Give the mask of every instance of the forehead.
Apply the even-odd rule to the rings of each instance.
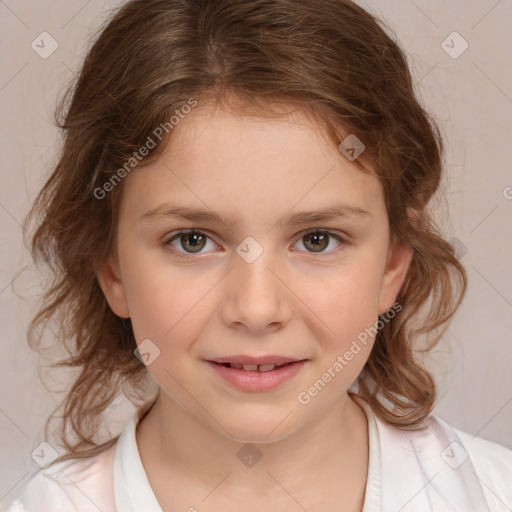
[[[173,130],[163,153],[151,165],[134,170],[128,178],[124,194],[135,210],[156,208],[157,203],[171,202],[206,207],[236,218],[246,214],[254,220],[265,215],[293,209],[303,210],[343,202],[363,210],[374,210],[383,205],[383,192],[378,179],[373,175],[364,172],[356,165],[348,160],[328,138],[315,121],[305,112],[287,105],[281,106],[280,116],[256,116],[223,107],[200,104],[180,120]]]

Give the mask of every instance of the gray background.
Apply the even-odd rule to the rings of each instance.
[[[427,361],[439,384],[439,402],[435,412],[454,426],[512,448],[512,374],[511,370],[512,292],[511,256],[512,186],[511,145],[512,121],[512,74],[510,70],[512,3],[506,0],[362,0],[358,3],[386,19],[410,57],[417,88],[424,104],[436,114],[447,141],[446,167],[448,172],[443,187],[444,198],[434,206],[447,239],[457,237],[461,257],[470,277],[469,291],[445,338]],[[21,222],[56,157],[59,136],[51,121],[57,96],[81,63],[91,34],[118,2],[71,0],[0,0],[1,59],[0,84],[1,125],[0,250],[0,332],[3,356],[0,360],[0,509],[7,506],[30,476],[39,468],[30,454],[44,439],[42,428],[46,417],[63,395],[49,391],[66,389],[66,374],[44,370],[45,388],[36,370],[41,364],[26,344],[26,329],[36,304],[39,277],[22,242]],[[113,435],[120,431],[133,406],[122,402],[111,409],[109,428]],[[42,58],[30,45],[41,40],[41,32],[49,32],[59,46],[48,58]],[[453,52],[460,52],[462,39],[447,37],[456,30],[470,46],[456,59]],[[452,57],[442,47],[451,46]],[[45,51],[50,48],[50,40],[46,38]]]

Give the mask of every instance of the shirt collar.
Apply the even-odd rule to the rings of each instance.
[[[114,476],[114,492],[116,508],[125,512],[138,512],[142,510],[146,512],[164,512],[156,498],[150,484],[141,459],[136,440],[136,429],[139,419],[139,412],[134,412],[117,441],[113,472]],[[375,512],[380,511],[381,503],[380,449],[375,416],[369,405],[361,400],[357,400],[366,415],[368,423],[369,451],[368,472],[364,503],[363,512]]]
[[[114,490],[116,509],[125,512],[139,512],[143,510],[146,512],[163,512],[157,500],[151,487],[141,459],[136,440],[136,428],[139,418],[137,411],[130,419],[117,442],[116,452],[114,460]]]

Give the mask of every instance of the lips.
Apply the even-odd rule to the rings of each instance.
[[[280,386],[298,374],[305,365],[307,360],[292,359],[280,356],[268,356],[260,358],[250,358],[246,356],[238,356],[230,358],[223,358],[205,361],[212,369],[216,375],[229,384],[240,390],[251,392],[265,392],[270,391]]]

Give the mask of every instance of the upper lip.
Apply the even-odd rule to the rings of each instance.
[[[210,359],[207,361],[218,363],[226,363],[248,365],[258,365],[273,364],[280,365],[292,362],[302,361],[303,359],[294,358],[275,355],[270,355],[258,357],[254,357],[243,355],[236,355],[232,356]]]

